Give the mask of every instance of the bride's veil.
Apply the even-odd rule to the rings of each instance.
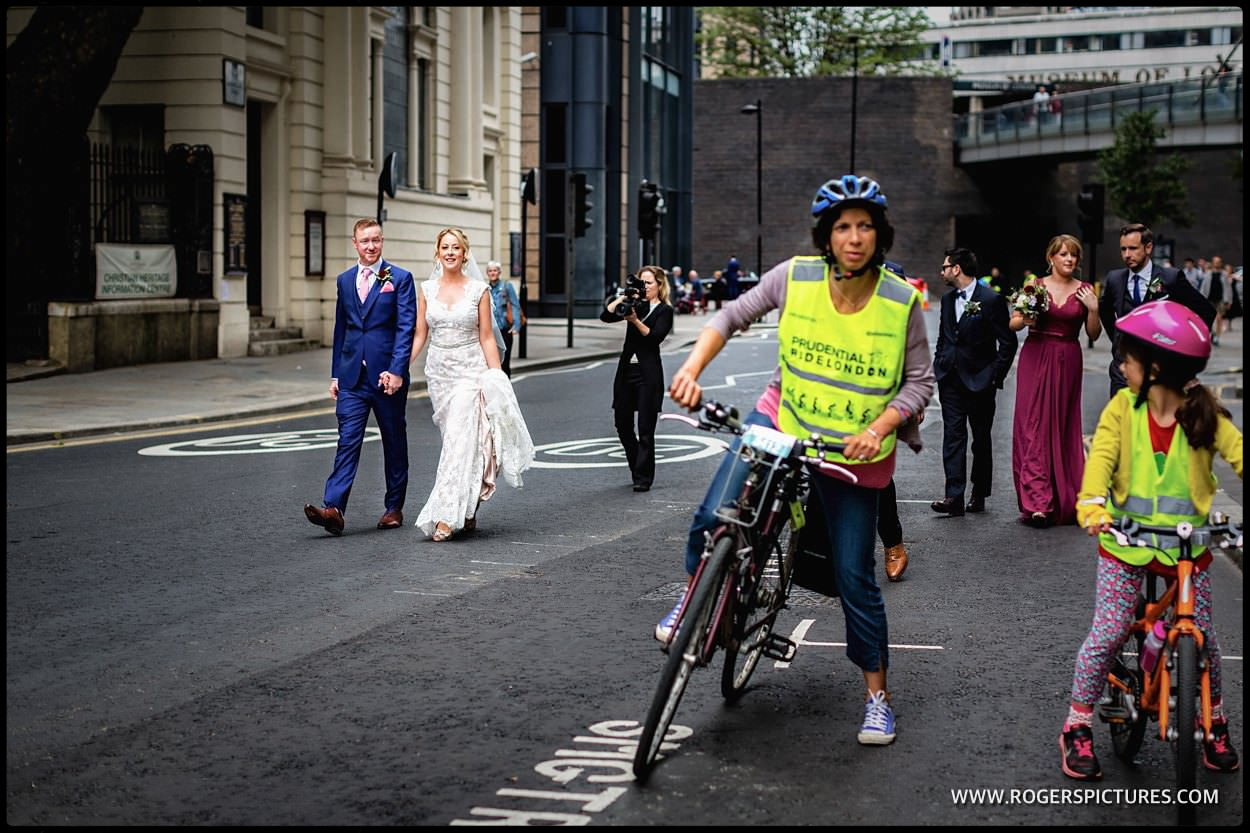
[[[463,266],[463,271],[467,277],[487,284],[488,289],[487,294],[490,301],[491,313],[490,317],[493,334],[502,363],[507,349],[496,318],[494,296],[489,290],[489,284],[478,266],[474,255],[470,251]],[[436,260],[430,275],[430,280],[436,280],[442,275],[443,269],[441,262]]]

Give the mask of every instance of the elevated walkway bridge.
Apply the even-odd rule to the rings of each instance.
[[[1157,147],[1242,146],[1243,77],[1241,72],[1221,76],[1117,86],[1051,96],[1047,108],[1038,113],[1031,99],[954,117],[955,163],[962,165],[1028,157],[1091,155],[1115,143],[1115,131],[1128,113],[1155,111],[1155,122],[1166,130]]]

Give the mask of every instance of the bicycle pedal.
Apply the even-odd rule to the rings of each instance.
[[[1132,722],[1132,718],[1130,713],[1127,709],[1108,705],[1100,706],[1098,711],[1100,719],[1105,723],[1114,724],[1122,724]]]
[[[797,644],[786,637],[776,633],[770,633],[762,649],[764,655],[769,658],[780,661],[788,662],[792,661],[797,650]]]

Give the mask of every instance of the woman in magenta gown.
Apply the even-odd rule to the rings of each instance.
[[[1049,309],[1030,319],[1014,309],[1009,324],[1014,332],[1028,327],[1029,332],[1018,356],[1013,433],[1012,474],[1022,521],[1038,528],[1075,522],[1075,503],[1084,468],[1081,398],[1084,356],[1079,342],[1082,326],[1092,343],[1101,333],[1097,295],[1091,284],[1074,277],[1083,252],[1078,239],[1064,233],[1053,238],[1045,251],[1049,272],[1037,280],[1049,294]]]

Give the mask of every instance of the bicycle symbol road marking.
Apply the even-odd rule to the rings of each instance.
[[[624,451],[618,439],[614,436],[556,442],[536,447],[536,457],[532,467],[561,469],[607,467],[628,467]],[[681,435],[656,435],[655,452],[657,464],[683,462],[721,454],[727,446],[723,440],[713,437]]]
[[[273,453],[310,450],[336,447],[338,439],[337,428],[318,429],[260,434],[239,435],[186,441],[147,447],[139,450],[138,454],[146,456],[202,456]],[[365,428],[364,442],[381,441],[380,431],[376,428]]]

